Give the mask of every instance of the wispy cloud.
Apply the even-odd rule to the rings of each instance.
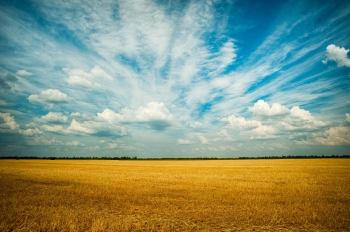
[[[155,2],[143,0],[95,1],[35,1],[28,2],[25,9],[11,2],[4,3],[0,11],[1,32],[0,85],[1,136],[6,146],[55,146],[78,152],[78,147],[87,152],[133,152],[144,156],[161,155],[167,151],[176,156],[188,144],[192,153],[236,155],[238,151],[247,153],[259,150],[291,152],[293,143],[311,149],[314,144],[336,147],[347,143],[348,125],[344,123],[344,115],[349,113],[349,102],[342,100],[349,98],[349,45],[347,33],[350,28],[349,3],[333,4],[329,2],[281,2],[266,9],[254,5],[225,1],[175,1]],[[9,138],[9,133],[18,137],[19,145]],[[123,138],[123,143],[117,142],[115,138]],[[97,141],[104,140],[103,146]]]

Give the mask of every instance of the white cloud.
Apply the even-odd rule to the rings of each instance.
[[[350,122],[350,114],[346,113],[346,121],[349,122]]]
[[[82,120],[85,121],[91,121],[95,120],[95,116],[91,114],[85,114],[87,113],[82,114],[79,112],[73,112],[69,115],[72,117],[76,119]]]
[[[84,144],[78,141],[68,141],[70,142],[66,142],[66,146],[75,146],[73,147],[82,146],[86,146]]]
[[[299,118],[305,121],[313,121],[314,119],[314,118],[309,111],[303,110],[305,109],[300,109],[300,107],[299,106],[296,106],[292,107],[291,111],[291,115],[297,118]]]
[[[284,119],[281,123],[284,128],[291,131],[296,130],[314,130],[319,129],[326,126],[327,124],[321,121],[315,119],[309,111],[302,109],[298,106],[295,106],[290,110],[291,114],[284,118]]]
[[[102,113],[98,113],[98,118],[106,121],[112,124],[119,123],[146,123],[152,128],[156,130],[163,130],[167,127],[171,125],[173,118],[172,114],[169,111],[164,105],[164,103],[154,102],[149,102],[146,107],[141,106],[136,110],[129,109],[127,108],[123,108],[120,113],[116,113],[109,109],[105,109]]]
[[[70,125],[67,129],[69,131],[85,134],[93,134],[94,132],[94,130],[84,127],[74,119],[73,119]]]
[[[43,133],[43,131],[42,131],[37,128],[31,129],[33,128],[31,128],[24,130],[20,130],[19,133],[26,136],[30,136],[39,135]]]
[[[15,121],[14,116],[13,116],[9,113],[0,113],[0,117],[4,120],[4,123],[2,124],[0,124],[0,132],[5,132],[9,131],[9,129],[13,131],[18,131],[20,127],[18,123]]]
[[[270,106],[268,103],[262,100],[258,100],[254,105],[253,107],[249,107],[249,111],[253,112],[255,114],[253,115],[262,116],[275,116],[286,115],[290,113],[289,109],[286,107],[277,103],[273,103],[271,107]]]
[[[111,149],[117,148],[119,146],[115,143],[109,143],[109,146],[107,146]]]
[[[92,68],[90,73],[86,73],[81,69],[75,69],[63,68],[63,71],[67,73],[70,76],[65,80],[71,85],[77,86],[85,88],[89,88],[93,86],[101,86],[95,81],[99,81],[103,79],[109,80],[113,80],[113,77],[109,75],[102,69],[98,66],[94,66],[96,67]],[[93,80],[93,79],[98,79],[94,81]]]
[[[193,144],[193,141],[181,139],[178,139],[177,142],[177,144],[182,145],[186,145]]]
[[[44,123],[67,123],[68,119],[68,117],[64,115],[60,112],[49,112],[48,114],[43,116],[39,118],[35,118],[34,121]]]
[[[336,127],[333,127],[326,131],[326,137],[324,138],[316,138],[316,142],[317,141],[325,145],[334,146],[346,145],[350,144],[350,127],[347,127],[340,126]]]
[[[206,137],[199,133],[197,134],[198,138],[202,144],[209,144],[209,143]]]
[[[277,132],[277,130],[272,126],[262,125],[248,132],[251,136],[250,139],[268,139],[277,138],[277,136],[275,135]]]
[[[256,128],[262,125],[263,124],[259,121],[255,120],[247,120],[243,117],[236,117],[233,115],[232,115],[227,118],[222,118],[221,121],[229,124],[231,128],[237,128],[241,130],[248,130]]]
[[[28,99],[31,103],[38,104],[50,104],[67,103],[73,100],[74,99],[70,97],[63,93],[58,90],[50,89],[43,91],[38,95],[36,94],[29,95]]]
[[[85,79],[78,76],[69,76],[69,79],[68,77],[67,82],[71,85],[79,86],[85,88],[90,88],[92,84],[91,82]]]
[[[30,76],[33,74],[25,70],[18,70],[16,73],[17,75],[22,76]]]
[[[88,135],[103,136],[114,136],[118,137],[122,136],[126,136],[128,133],[127,129],[125,127],[118,125],[112,125],[105,122],[93,121],[86,121],[82,123],[77,122],[74,118],[70,125],[67,129],[68,132],[70,132]]]
[[[1,117],[4,121],[4,123],[0,124],[0,133],[7,133],[9,132],[14,133],[18,133],[25,136],[30,136],[39,135],[43,133],[42,131],[37,128],[31,128],[24,130],[20,129],[20,125],[15,121],[14,116],[13,116],[9,113],[0,113],[0,119]]]
[[[81,113],[77,112],[73,112],[69,115],[72,117],[81,117]]]
[[[233,63],[237,57],[235,44],[231,41],[227,41],[220,49],[219,54],[214,60],[213,58],[213,62],[212,66],[213,70],[217,70],[221,71],[225,69],[229,65]]]
[[[224,140],[229,141],[234,141],[234,137],[233,139],[232,136],[228,134],[227,130],[226,129],[222,129],[222,130],[217,133],[217,134],[223,138]]]
[[[40,128],[45,131],[57,133],[62,133],[62,134],[66,133],[66,132],[61,125],[42,125]]]
[[[220,50],[221,54],[222,52],[221,60],[222,58],[222,63],[226,66],[230,64],[235,61],[236,56],[237,56],[235,52],[235,46],[233,42],[231,41],[229,41],[224,44],[224,45]]]
[[[95,66],[95,67],[91,69],[91,74],[92,74],[94,78],[104,78],[109,80],[113,80],[113,77],[109,75],[102,69],[98,66]]]
[[[323,63],[327,63],[329,60],[334,61],[336,62],[338,67],[344,66],[349,67],[350,67],[350,60],[347,56],[347,54],[350,50],[350,49],[346,49],[343,47],[339,47],[333,44],[329,45],[328,45],[326,49],[327,53],[327,57],[323,62]]]
[[[281,134],[289,134],[293,132],[302,132],[319,131],[325,128],[327,124],[314,118],[309,111],[302,109],[298,106],[295,106],[290,110],[285,106],[275,103],[271,107],[266,102],[259,100],[254,106],[249,108],[249,111],[253,112],[255,116],[263,116],[262,121],[254,120],[248,120],[243,117],[237,117],[233,115],[227,118],[222,118],[221,121],[230,125],[225,128],[239,129],[241,131],[241,135],[249,135],[251,139],[275,139],[281,136]],[[227,130],[224,129],[217,134],[227,140],[231,138]],[[268,118],[265,116],[280,116],[277,118]]]
[[[192,123],[188,126],[191,128],[201,128],[203,124],[200,122],[195,122],[193,123]]]

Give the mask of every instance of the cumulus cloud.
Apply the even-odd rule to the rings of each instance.
[[[232,115],[227,118],[222,118],[221,121],[222,122],[229,124],[230,127],[233,128],[237,128],[240,130],[248,130],[256,128],[262,125],[263,124],[259,121],[255,120],[247,120],[243,117],[237,117],[234,115]]]
[[[306,130],[314,130],[319,129],[326,126],[326,123],[323,122],[315,119],[309,111],[302,109],[298,106],[295,106],[290,110],[291,114],[286,117],[281,123],[284,128],[291,131]]]
[[[299,118],[305,121],[312,121],[316,119],[311,115],[311,113],[309,111],[302,109],[298,106],[293,106],[295,107],[292,107],[291,111],[291,115],[295,117],[295,118]]]
[[[15,121],[14,116],[13,116],[9,113],[0,113],[0,118],[2,118],[4,122],[5,123],[0,124],[0,133],[18,133],[25,136],[29,136],[40,135],[44,132],[37,128],[31,128],[24,130],[20,129],[20,125]]]
[[[93,134],[94,132],[94,130],[89,128],[87,128],[83,126],[74,119],[73,119],[70,125],[67,129],[69,131],[85,134]]]
[[[86,121],[82,123],[77,122],[74,118],[70,125],[67,129],[68,132],[82,134],[88,135],[103,136],[114,136],[118,137],[122,136],[126,136],[128,133],[127,129],[125,127],[118,125],[112,125],[105,122],[91,121]]]
[[[258,127],[248,132],[250,133],[247,133],[251,135],[250,139],[270,139],[277,138],[276,133],[277,133],[277,129],[272,126],[262,125]]]
[[[350,49],[346,49],[343,47],[339,47],[333,44],[329,45],[326,47],[327,57],[324,61],[323,59],[323,63],[327,63],[329,61],[334,61],[336,62],[338,67],[344,66],[349,67],[350,67],[350,60],[347,56],[347,54],[350,50]]]
[[[203,124],[200,122],[195,122],[193,123],[192,123],[188,126],[191,128],[201,128]]]
[[[67,103],[72,101],[74,99],[63,93],[58,90],[50,89],[42,91],[38,96],[37,94],[33,94],[28,97],[28,99],[31,103],[38,104],[54,104]]]
[[[149,125],[152,129],[157,130],[163,130],[172,124],[173,119],[172,115],[162,102],[161,103],[157,102],[149,102],[146,107],[141,106],[136,110],[129,109],[127,108],[123,108],[120,113],[116,113],[109,109],[105,109],[102,113],[98,113],[98,118],[108,122],[111,124],[124,123],[145,123]]]
[[[178,139],[177,142],[177,144],[182,145],[186,145],[193,144],[193,141],[181,139]]]
[[[24,130],[20,130],[19,133],[26,136],[30,136],[39,135],[43,134],[43,131],[42,131],[37,128],[31,128]]]
[[[197,134],[198,138],[202,144],[209,144],[209,143],[206,137],[201,134]]]
[[[69,79],[68,77],[67,82],[71,85],[79,86],[85,88],[90,88],[92,84],[91,82],[85,79],[78,76],[69,76]]]
[[[18,125],[16,121],[15,122],[14,116],[13,116],[9,113],[0,113],[0,117],[3,119],[4,123],[0,124],[0,132],[17,131],[20,129],[19,123]]]
[[[61,125],[42,125],[40,128],[45,131],[56,133],[63,134],[67,133]]]
[[[77,112],[73,112],[69,115],[72,117],[81,117],[81,113]]]
[[[337,127],[333,127],[328,130],[326,130],[326,137],[324,138],[318,138],[315,140],[325,145],[333,146],[348,145],[350,144],[350,127],[347,127],[339,126]]]
[[[111,80],[113,79],[113,77],[109,75],[102,69],[98,66],[95,66],[95,67],[91,69],[91,74],[92,74],[94,78],[103,78]]]
[[[109,80],[113,80],[113,77],[108,74],[102,69],[98,66],[94,66],[96,67],[92,68],[90,73],[86,73],[81,69],[74,69],[64,68],[63,71],[67,73],[70,76],[65,80],[71,85],[77,86],[85,88],[89,88],[93,86],[99,86],[99,84],[95,81],[92,79],[97,79],[97,81],[104,79]]]
[[[230,135],[229,134],[227,130],[225,129],[223,129],[220,131],[216,133],[224,139],[224,140],[229,141],[234,141],[234,138]]]
[[[79,112],[72,112],[70,115],[71,117],[76,119],[79,120],[87,121],[91,121],[95,119],[95,116],[91,114],[85,114],[87,113],[82,114]]]
[[[243,117],[236,117],[234,114],[227,118],[222,118],[221,121],[228,124],[224,129],[217,133],[219,135],[226,140],[229,140],[231,137],[226,129],[238,129],[241,131],[241,135],[246,135],[250,136],[250,139],[276,139],[282,135],[301,132],[305,133],[308,132],[315,132],[324,130],[327,125],[326,123],[318,120],[308,111],[300,108],[299,106],[295,106],[290,109],[278,103],[273,103],[271,106],[262,100],[260,100],[254,104],[254,106],[249,108],[249,111],[253,112],[255,116],[262,116],[262,122],[254,119],[248,120]]]
[[[263,100],[258,100],[254,105],[253,107],[249,107],[249,111],[254,113],[254,115],[259,116],[277,116],[286,115],[290,113],[289,109],[286,107],[277,103],[273,103],[271,107],[270,106],[268,103]]]
[[[68,119],[68,117],[64,115],[60,112],[49,112],[48,114],[43,116],[39,118],[35,118],[34,121],[44,123],[56,123],[58,124],[63,123],[67,123]]]
[[[25,70],[19,70],[15,73],[20,76],[30,76],[34,73],[29,72]]]

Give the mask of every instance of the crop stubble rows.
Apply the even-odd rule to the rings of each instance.
[[[195,161],[92,161],[70,160],[0,160],[0,212],[0,231],[217,231],[262,230],[348,231],[350,227],[350,159],[302,159],[300,160],[235,160]]]

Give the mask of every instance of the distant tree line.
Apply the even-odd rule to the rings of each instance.
[[[308,156],[307,155],[303,156],[293,156],[290,155],[286,156],[275,156],[253,157],[247,157],[229,158],[207,157],[183,157],[171,158],[167,157],[161,158],[139,158],[136,156],[131,157],[127,156],[115,157],[47,157],[25,156],[1,156],[0,159],[30,159],[59,160],[235,160],[258,159],[308,159],[312,158],[316,159],[321,158],[350,158],[350,155],[334,155],[324,156],[326,155],[318,156],[314,155]]]

